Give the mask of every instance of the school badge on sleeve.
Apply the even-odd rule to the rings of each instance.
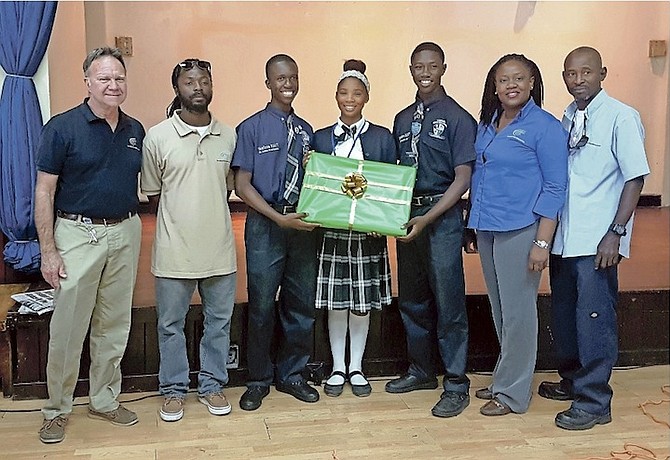
[[[304,221],[318,223],[327,228],[348,229],[364,232],[375,232],[383,235],[396,236],[404,236],[407,232],[402,227],[409,219],[412,196],[416,173],[416,168],[408,166],[396,165],[366,160],[357,160],[313,152],[307,165],[297,208],[297,212],[309,213]]]

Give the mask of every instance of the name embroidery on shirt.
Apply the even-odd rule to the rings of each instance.
[[[127,148],[130,148],[135,150],[140,151],[140,149],[138,146],[137,138],[133,137],[132,137],[128,139],[128,143]]]
[[[507,136],[507,138],[516,140],[524,144],[525,146],[526,142],[523,138],[520,137],[526,134],[526,131],[522,129],[517,129],[512,132],[512,134]]]
[[[258,152],[260,155],[272,152],[279,151],[279,143],[272,143],[260,146],[257,148]]]
[[[429,136],[438,139],[443,140],[445,139],[444,135],[443,135],[447,127],[447,122],[443,119],[437,119],[432,122],[432,131],[428,133]]]

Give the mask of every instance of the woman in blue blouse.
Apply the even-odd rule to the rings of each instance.
[[[490,400],[479,410],[483,415],[492,416],[527,412],[532,393],[531,387],[537,352],[537,294],[542,270],[547,267],[550,248],[560,211],[564,203],[567,179],[567,134],[555,117],[540,108],[543,100],[543,85],[540,72],[536,64],[522,55],[508,54],[497,61],[488,73],[483,92],[481,113],[475,145],[477,157],[473,174],[470,198],[471,206],[468,227],[476,230],[478,247],[500,349],[491,385],[476,392],[477,398]]]
[[[345,380],[350,382],[354,396],[368,396],[371,392],[371,387],[362,371],[362,360],[370,323],[370,311],[391,303],[391,281],[386,238],[353,231],[328,229],[323,231],[323,237],[319,252],[319,268],[317,282],[316,307],[328,309],[328,325],[333,364],[333,372],[324,385],[324,392],[329,396],[338,396],[342,393]],[[340,77],[335,96],[341,115],[335,124],[319,130],[315,133],[312,145],[315,151],[351,158],[396,163],[397,158],[394,139],[388,129],[372,124],[362,116],[363,106],[368,102],[370,85],[365,75],[366,65],[361,61],[349,60],[344,63],[344,71]],[[345,358],[347,331],[349,338],[349,364],[347,373]]]

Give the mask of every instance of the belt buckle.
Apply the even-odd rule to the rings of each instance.
[[[81,222],[85,223],[83,224],[91,225],[93,224],[92,219],[89,219],[91,218],[81,216]]]

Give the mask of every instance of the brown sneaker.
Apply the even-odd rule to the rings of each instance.
[[[136,414],[119,404],[118,408],[108,412],[99,412],[89,407],[89,417],[96,418],[108,421],[115,425],[124,426],[131,426],[138,422],[138,418]]]
[[[65,427],[68,421],[67,417],[62,416],[58,416],[50,420],[44,419],[43,424],[39,431],[39,438],[44,443],[57,443],[63,441],[65,434]]]
[[[163,404],[160,410],[160,416],[162,420],[169,422],[178,421],[183,417],[184,409],[183,411],[184,400],[181,396],[169,395],[164,398]]]
[[[213,415],[226,415],[230,413],[232,408],[230,404],[227,400],[222,390],[218,392],[212,393],[205,395],[199,397],[199,401],[207,406],[209,411]]]

